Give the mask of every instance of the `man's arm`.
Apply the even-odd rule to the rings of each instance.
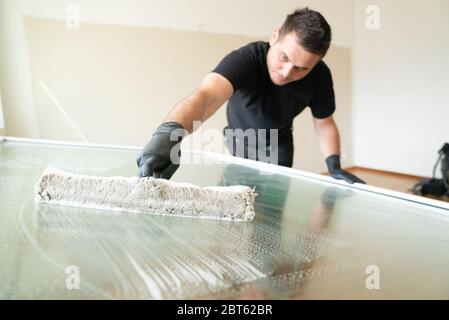
[[[217,73],[209,73],[203,80],[200,86],[193,93],[182,100],[171,110],[163,122],[175,122],[179,123],[191,134],[193,130],[193,121],[201,121],[201,123],[205,121],[217,111],[219,107],[223,105],[233,94],[233,87],[229,80]]]
[[[326,158],[332,155],[340,155],[340,141],[338,129],[332,116],[322,119],[314,118],[314,126],[315,130],[319,143],[322,154]]]
[[[341,169],[340,160],[340,141],[338,129],[332,116],[322,119],[314,118],[314,127],[319,143],[321,151],[326,161],[330,175],[336,179],[344,180],[349,183],[365,183],[365,182],[347,171]]]
[[[186,134],[186,129],[190,134],[193,130],[193,121],[199,121],[204,122],[217,111],[219,107],[225,103],[230,98],[233,93],[233,87],[229,80],[217,73],[209,73],[203,80],[200,86],[190,95],[177,104],[169,113],[162,124],[158,127],[151,139],[145,146],[140,153],[137,159],[137,164],[139,168],[139,176],[143,177],[152,176],[156,178],[161,178],[170,179],[179,166],[180,146],[181,141]]]

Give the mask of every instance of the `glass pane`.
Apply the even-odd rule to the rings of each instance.
[[[0,299],[77,299],[121,299],[264,299],[345,298],[377,299],[382,298],[449,298],[449,279],[446,275],[449,265],[449,219],[447,210],[302,177],[265,171],[225,161],[209,163],[184,163],[172,180],[193,183],[201,186],[245,184],[256,188],[256,218],[251,222],[233,222],[152,215],[132,214],[35,204],[33,187],[46,167],[53,167],[75,173],[110,176],[131,176],[137,173],[135,161],[137,151],[8,142],[0,143]],[[189,160],[191,155],[186,153],[182,158]],[[202,160],[213,161],[203,155]]]

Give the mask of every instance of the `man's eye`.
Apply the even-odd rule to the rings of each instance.
[[[288,59],[285,55],[281,54],[281,60],[284,61],[288,61]]]

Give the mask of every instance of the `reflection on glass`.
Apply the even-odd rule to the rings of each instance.
[[[80,174],[117,175],[135,175],[134,152],[8,143],[2,143],[0,152],[0,298],[79,299],[202,299],[225,298],[235,299],[398,298],[448,298],[449,279],[445,276],[449,263],[449,236],[447,232],[449,221],[443,210],[296,176],[273,174],[246,166],[228,163],[188,164],[181,166],[176,180],[204,185],[227,185],[242,184],[254,187],[258,194],[255,205],[256,217],[252,222],[244,223],[151,215],[126,214],[46,205],[36,206],[33,200],[33,188],[45,167],[55,167]],[[370,290],[366,287],[367,269],[371,265],[378,266],[381,276],[381,290]],[[80,289],[68,289],[67,283],[71,266],[79,267]]]

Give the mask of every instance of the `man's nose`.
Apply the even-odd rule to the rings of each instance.
[[[293,65],[290,63],[286,63],[283,67],[281,73],[281,75],[285,78],[287,78],[290,74],[293,68]]]

